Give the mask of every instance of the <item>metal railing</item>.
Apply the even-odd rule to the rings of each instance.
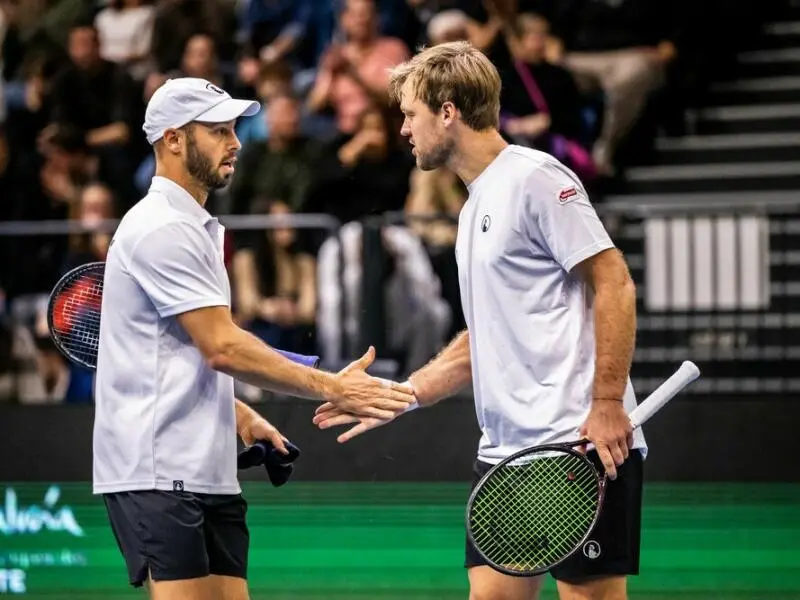
[[[704,377],[691,387],[693,393],[756,394],[788,394],[800,391],[800,375],[791,368],[800,356],[800,201],[757,200],[733,202],[728,195],[720,194],[718,201],[696,203],[690,195],[680,202],[659,202],[656,198],[643,204],[624,201],[595,207],[607,224],[616,245],[623,251],[637,287],[637,345],[632,374],[640,394],[654,389],[663,381],[664,363],[675,364],[687,359],[695,361],[702,369]],[[447,215],[407,216],[401,213],[388,213],[369,222],[374,226],[444,219],[456,221]]]
[[[616,224],[614,239],[625,255],[638,289],[637,347],[633,370],[645,388],[654,388],[660,381],[653,375],[660,363],[692,359],[700,365],[704,375],[692,388],[695,393],[746,394],[777,394],[784,396],[800,391],[800,375],[791,366],[800,356],[800,200],[793,201],[764,199],[735,200],[727,193],[697,201],[688,195],[676,202],[620,202],[599,207],[600,215]]]
[[[787,394],[800,391],[800,373],[794,373],[790,365],[800,357],[800,209],[800,200],[734,202],[721,193],[717,201],[696,204],[690,195],[677,202],[620,202],[596,206],[600,214],[607,222],[616,244],[624,253],[637,287],[638,300],[637,345],[633,374],[640,390],[652,389],[660,383],[664,364],[689,359],[699,363],[705,376],[691,389],[703,393]],[[446,215],[406,215],[399,212],[363,219],[363,258],[360,347],[372,343],[379,349],[386,329],[381,287],[388,264],[379,229],[387,225],[409,224],[413,221],[449,220],[456,223],[456,218]],[[220,221],[231,231],[278,228],[319,229],[339,238],[341,223],[329,215],[307,215],[219,216]],[[94,231],[68,221],[0,222],[0,236],[57,235]],[[101,222],[100,229],[112,232],[119,221]],[[358,348],[343,348],[342,357],[354,357]]]
[[[291,214],[289,215],[222,215],[217,218],[230,232],[267,230],[281,228],[313,230],[324,232],[326,239],[332,237],[338,238],[342,224],[329,214]],[[120,219],[110,219],[97,222],[88,227],[75,220],[13,221],[0,222],[0,238],[29,238],[33,236],[44,238],[55,236],[67,236],[77,234],[106,233],[113,234],[120,223]],[[11,359],[12,369],[17,371],[16,376],[20,370],[31,370],[30,359],[19,360]],[[16,314],[7,308],[5,319],[8,324],[14,325]],[[38,290],[38,294],[26,294],[28,297],[47,294],[50,288]],[[338,286],[342,286],[343,268],[338,271]],[[10,259],[16,262],[17,258],[12,249]],[[51,289],[56,283],[57,278],[49,284]],[[347,356],[348,349],[343,348],[343,355]],[[5,335],[5,342],[10,344],[9,337]],[[19,261],[24,261],[26,256],[19,256]],[[11,351],[5,348],[6,353]]]

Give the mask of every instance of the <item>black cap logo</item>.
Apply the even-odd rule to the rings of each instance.
[[[224,91],[218,87],[211,83],[207,83],[206,88],[211,91],[215,92],[218,94],[223,95]]]

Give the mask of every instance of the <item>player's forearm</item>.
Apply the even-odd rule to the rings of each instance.
[[[422,406],[429,406],[458,392],[470,383],[472,379],[469,334],[466,330],[456,336],[447,347],[440,352],[431,362],[411,375],[409,379],[413,387],[417,401]]]
[[[249,426],[252,422],[261,417],[258,413],[245,403],[235,398],[235,408],[236,428],[238,433],[245,427]]]
[[[286,358],[246,331],[236,328],[235,332],[212,353],[208,360],[212,368],[230,375],[240,381],[268,390],[316,400],[325,400],[337,394],[338,383],[333,374],[301,365]]]
[[[622,399],[626,388],[635,346],[636,318],[636,298],[635,287],[632,281],[628,279],[616,285],[606,285],[596,291],[594,302],[594,316],[596,347],[595,375],[593,389],[593,397],[597,399]]]

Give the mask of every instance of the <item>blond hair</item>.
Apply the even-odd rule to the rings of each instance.
[[[393,101],[400,103],[403,85],[410,80],[415,97],[419,99],[433,112],[438,112],[445,102],[452,102],[461,112],[463,122],[473,130],[480,131],[499,126],[500,95],[501,83],[498,71],[486,55],[466,41],[457,41],[442,44],[425,49],[408,61],[397,66],[390,73],[389,93]]]

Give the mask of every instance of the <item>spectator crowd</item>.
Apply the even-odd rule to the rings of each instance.
[[[648,152],[654,133],[682,134],[684,109],[701,102],[709,78],[722,74],[752,25],[755,1],[679,0],[0,0],[0,220],[5,221],[76,220],[87,228],[81,234],[0,237],[0,289],[3,301],[0,335],[0,395],[30,401],[91,401],[91,375],[67,364],[51,345],[44,316],[48,292],[60,276],[75,265],[105,258],[110,234],[92,227],[105,219],[119,219],[148,189],[155,165],[140,128],[147,100],[168,77],[204,77],[235,95],[261,100],[263,111],[236,124],[243,145],[232,184],[210,197],[208,210],[221,215],[275,215],[325,213],[344,225],[338,236],[307,229],[229,230],[227,259],[235,292],[233,310],[236,320],[272,345],[297,352],[320,353],[328,361],[342,360],[342,344],[357,345],[362,279],[362,222],[365,217],[390,214],[406,216],[382,228],[381,240],[389,266],[380,285],[387,318],[386,349],[408,371],[429,359],[463,324],[454,259],[455,221],[467,195],[464,186],[446,168],[426,173],[416,169],[407,142],[400,137],[400,114],[388,101],[387,69],[409,58],[418,47],[466,38],[492,58],[502,77],[501,128],[509,141],[552,153],[576,171],[601,201],[603,192],[624,184],[624,167]],[[444,216],[437,220],[413,218],[433,214]]]

